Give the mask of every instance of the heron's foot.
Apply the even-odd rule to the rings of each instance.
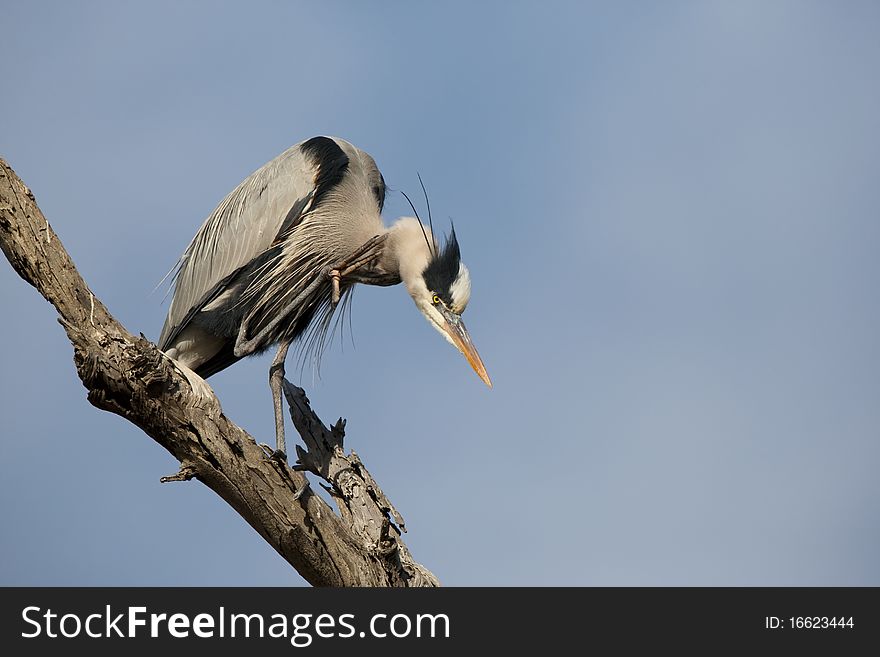
[[[280,466],[289,467],[287,456],[284,451],[276,449],[273,450],[269,445],[262,443],[259,445],[264,453],[264,461],[273,461]],[[294,492],[293,499],[298,500],[310,489],[310,484],[307,479],[304,485]],[[302,468],[296,465],[292,467],[295,470],[301,470]],[[291,477],[291,483],[294,483]]]
[[[293,500],[299,500],[310,488],[310,484],[308,480],[306,480],[305,484],[298,490],[294,493]]]
[[[381,254],[384,243],[387,238],[387,234],[380,234],[370,239],[348,257],[329,269],[328,274],[332,283],[332,292],[331,301],[333,308],[339,303],[341,296],[340,281],[361,269],[370,266]]]
[[[264,443],[261,443],[260,446],[264,453],[264,460],[268,461],[273,460],[284,465],[288,465],[288,459],[285,450],[275,449]]]

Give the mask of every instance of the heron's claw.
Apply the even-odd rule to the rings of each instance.
[[[339,303],[341,295],[340,287],[341,275],[340,271],[337,269],[333,269],[328,272],[328,276],[330,277],[332,285],[331,305],[334,307]]]
[[[281,450],[271,448],[268,444],[260,443],[259,446],[264,452],[264,461],[275,461],[277,464],[289,467],[287,456],[285,452]],[[293,496],[293,500],[298,500],[310,489],[310,484],[307,479],[304,485],[296,491]],[[300,471],[305,470],[301,465],[295,464],[291,469]],[[291,478],[291,483],[294,481]]]
[[[288,461],[286,451],[275,449],[264,443],[258,444],[264,453],[264,460],[268,461],[273,460],[288,466]]]
[[[331,278],[332,288],[331,304],[333,308],[339,303],[341,296],[341,279],[346,277],[362,268],[367,267],[380,256],[382,246],[387,238],[387,234],[379,234],[370,239],[347,258],[341,261],[327,271],[327,275]]]
[[[297,491],[294,493],[293,500],[299,500],[310,488],[310,484],[308,480],[306,480],[305,484]]]

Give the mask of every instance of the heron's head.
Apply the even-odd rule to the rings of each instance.
[[[461,261],[459,245],[453,228],[443,248],[438,248],[430,232],[417,219],[405,218],[398,221],[394,228],[401,239],[397,240],[399,269],[401,278],[419,310],[444,337],[463,354],[476,373],[491,388],[491,380],[462,320],[461,316],[470,299],[471,283],[468,269]]]

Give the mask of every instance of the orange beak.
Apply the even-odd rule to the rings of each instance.
[[[476,373],[487,386],[492,388],[492,382],[478,353],[460,316],[444,309],[442,310],[446,311],[442,313],[446,322],[445,330],[457,348],[460,350]]]

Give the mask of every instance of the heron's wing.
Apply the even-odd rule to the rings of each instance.
[[[298,143],[253,173],[226,197],[205,221],[182,256],[176,268],[174,294],[159,341],[160,349],[167,349],[174,339],[204,305],[219,294],[235,273],[269,248],[278,236],[295,225],[314,197],[316,170],[312,162],[302,151]]]

